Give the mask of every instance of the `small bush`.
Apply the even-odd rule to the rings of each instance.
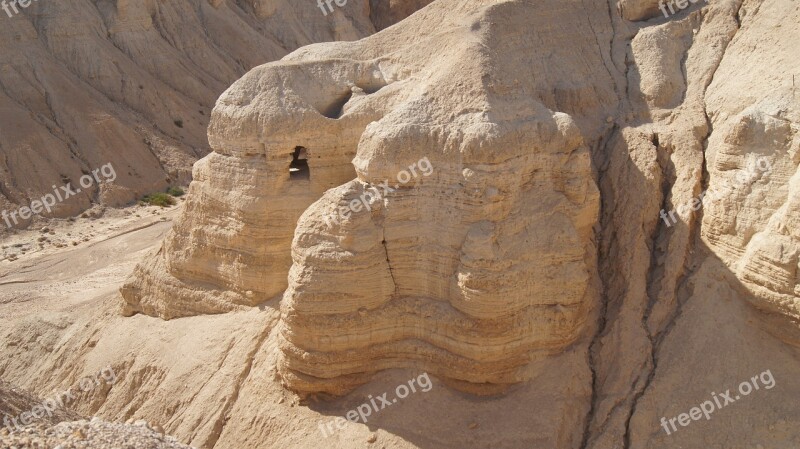
[[[142,203],[146,204],[163,207],[171,206],[175,204],[174,198],[169,195],[165,193],[153,193],[155,194],[147,195],[142,198]]]
[[[182,128],[183,128],[183,121],[179,119],[178,120],[174,120],[174,123],[177,127]]]
[[[167,194],[168,194],[174,197],[180,197],[184,195],[185,193],[183,189],[179,187],[171,187],[167,190]]]

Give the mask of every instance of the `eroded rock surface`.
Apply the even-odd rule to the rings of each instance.
[[[94,185],[42,214],[48,217],[67,217],[81,212],[96,202],[117,207],[169,186],[190,182],[192,163],[209,153],[206,131],[215,99],[233,82],[253,67],[279,59],[296,48],[316,42],[360,39],[375,32],[374,20],[386,27],[424,5],[405,3],[382,10],[370,10],[369,0],[352,0],[325,16],[313,1],[255,0],[240,2],[225,0],[139,1],[117,0],[68,0],[60,1],[36,1],[9,16],[0,10],[0,191],[0,210],[14,210],[52,191],[52,185],[70,183],[77,189],[79,177],[111,162],[118,176],[113,183]],[[11,227],[26,227],[30,219],[17,220]]]
[[[494,22],[537,12],[533,5],[458,5],[457,9],[476,15],[471,24],[446,21],[451,34],[431,37],[426,47],[408,45],[399,52],[394,44],[400,29],[356,44],[354,49],[338,45],[309,47],[289,56],[287,61],[260,67],[232,86],[217,104],[208,133],[216,152],[197,165],[187,211],[159,255],[147,262],[123,291],[129,313],[142,312],[170,317],[227,311],[264,302],[285,290],[281,372],[287,384],[298,391],[344,393],[380,369],[417,365],[459,383],[486,384],[487,391],[529,378],[528,362],[562,350],[584,336],[596,301],[591,284],[597,282],[592,227],[598,218],[599,196],[592,177],[589,148],[607,125],[603,106],[614,102],[607,75],[593,73],[592,64],[603,64],[593,38],[561,55],[576,62],[555,84],[565,86],[553,96],[545,81],[515,77],[516,70],[536,71],[547,63],[541,57],[515,68],[487,65],[482,45],[496,46],[498,61],[513,52],[531,52],[527,42],[504,50]],[[389,191],[358,212],[339,217],[339,209],[384,182],[390,180]],[[308,179],[294,179],[290,171],[296,149],[307,155]],[[434,5],[405,22],[408,28],[420,27],[449,5]],[[424,159],[432,170],[399,184],[397,173]],[[213,282],[220,291],[197,291],[191,282]],[[448,48],[451,56],[444,61],[429,48]],[[519,98],[518,90],[532,92],[534,98]],[[572,90],[590,93],[584,97],[570,97]],[[587,79],[598,87],[584,87]]]
[[[127,420],[131,415],[165,423],[169,433],[202,447],[353,447],[369,441],[401,448],[454,447],[640,449],[687,447],[796,447],[798,442],[800,378],[796,288],[797,257],[794,196],[798,146],[798,102],[791,79],[800,60],[794,41],[800,7],[789,0],[726,0],[697,3],[670,18],[659,16],[657,2],[606,2],[438,0],[400,23],[362,41],[304,46],[281,61],[255,68],[223,93],[212,116],[208,134],[214,152],[198,163],[185,212],[159,251],[148,256],[122,290],[128,318],[111,313],[119,298],[106,295],[73,315],[31,317],[9,326],[0,345],[0,372],[32,389],[46,389],[101,364],[118,363],[121,380],[107,395],[81,405],[84,411]],[[434,389],[322,440],[318,427],[425,370],[431,373]],[[776,383],[671,433],[661,424],[769,369]],[[425,159],[430,169],[399,183],[398,174]],[[506,393],[479,399],[463,393]],[[705,203],[698,198],[710,191],[721,192]],[[26,375],[51,371],[53,379]],[[356,207],[367,192],[375,199]]]

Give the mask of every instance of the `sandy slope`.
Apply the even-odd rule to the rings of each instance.
[[[205,132],[215,100],[231,83],[255,66],[280,59],[297,48],[317,42],[357,40],[402,19],[431,0],[380,1],[372,8],[369,0],[350,0],[325,16],[314,1],[257,0],[241,1],[213,0],[64,0],[36,1],[10,17],[0,10],[0,209],[17,208],[50,191],[50,185],[70,179],[74,186],[81,175],[111,162],[120,176],[114,184],[88,190],[56,207],[48,216],[65,217],[77,214],[96,203],[119,206],[169,185],[186,184],[191,176],[191,165],[209,151]]]
[[[179,207],[168,210],[155,207],[136,207],[125,210],[110,210],[100,218],[80,218],[74,222],[65,220],[49,221],[39,229],[19,232],[2,240],[5,258],[0,263],[0,300],[5,306],[4,314],[7,319],[35,314],[41,311],[67,309],[92,299],[112,295],[119,289],[119,281],[127,275],[141,256],[163,237],[170,224],[169,219],[179,212]],[[12,253],[16,256],[13,262],[7,259]],[[39,242],[44,236],[49,240]]]
[[[391,399],[397,386],[424,373],[411,370],[392,370],[345,398],[330,402],[309,401],[302,408],[297,397],[285,391],[275,377],[274,348],[264,344],[277,321],[276,303],[268,303],[250,312],[180,319],[168,322],[146,316],[120,317],[118,287],[145,252],[155,249],[172,222],[149,216],[141,219],[105,218],[106,225],[84,248],[45,252],[15,262],[13,271],[7,264],[0,276],[0,317],[0,346],[20,348],[25,355],[6,365],[0,376],[18,379],[21,372],[36,373],[26,385],[40,391],[62,388],[81,376],[111,364],[120,375],[119,385],[106,392],[93,392],[75,403],[76,411],[122,421],[165,413],[163,406],[175,413],[161,423],[168,433],[180,435],[185,442],[200,447],[233,447],[271,447],[318,448],[321,441],[330,448],[372,447],[367,441],[376,432],[376,447],[415,448],[475,447],[514,448],[522,444],[540,447],[556,444],[574,432],[567,428],[548,436],[532,430],[564,413],[576,414],[580,404],[563,403],[554,409],[550,397],[564,387],[560,374],[544,365],[535,381],[501,398],[475,398],[453,391],[434,378],[429,392],[419,391],[368,418],[368,425],[351,423],[326,439],[319,426],[388,391]],[[577,354],[566,353],[550,363],[578,365]],[[52,369],[44,358],[61,358],[70,362]],[[84,355],[71,352],[77,347],[86,349]],[[58,232],[69,232],[72,227],[63,225]],[[169,218],[179,212],[177,208],[165,214]],[[26,299],[34,291],[35,300]],[[138,389],[148,393],[137,396]]]

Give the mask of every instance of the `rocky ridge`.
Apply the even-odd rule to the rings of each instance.
[[[208,135],[214,152],[198,164],[186,208],[162,246],[149,255],[122,289],[125,318],[118,316],[119,297],[97,297],[98,312],[49,320],[34,317],[8,327],[2,373],[40,389],[58,380],[25,377],[33,369],[67,379],[100,363],[123,359],[125,378],[103,399],[84,408],[124,420],[132,415],[163,422],[169,432],[200,447],[319,447],[318,423],[338,416],[423,370],[432,371],[434,389],[380,414],[367,425],[349,424],[324,444],[349,449],[358,441],[385,442],[391,447],[535,447],[548,448],[795,447],[800,410],[792,399],[800,392],[797,323],[793,181],[798,165],[798,106],[791,74],[800,70],[794,38],[800,8],[789,0],[732,0],[696,3],[670,18],[661,16],[656,2],[471,1],[438,0],[403,22],[358,42],[319,44],[299,49],[281,61],[253,69],[223,94],[213,113]],[[770,368],[777,384],[670,435],[662,430],[659,419],[678,416],[709,397]],[[402,184],[366,209],[346,213],[355,200],[425,157],[434,171]],[[47,337],[42,345],[20,345],[31,328]],[[51,353],[75,358],[68,368],[55,367]],[[748,176],[757,160],[766,160],[770,169]],[[696,199],[706,191],[724,192],[706,204]],[[485,399],[464,394],[448,386],[474,394],[499,393]]]
[[[76,189],[81,176],[110,163],[118,175],[114,182],[91,186],[42,213],[45,217],[72,217],[98,203],[108,206],[126,205],[146,194],[190,182],[192,163],[209,153],[206,131],[215,100],[230,84],[252,68],[269,61],[278,60],[296,48],[316,42],[360,39],[403,18],[425,2],[406,1],[372,7],[369,0],[355,0],[325,16],[313,2],[201,0],[174,1],[68,0],[32,3],[10,17],[0,11],[0,178],[0,210],[15,211],[68,182]],[[26,227],[31,219],[12,221],[12,227]]]

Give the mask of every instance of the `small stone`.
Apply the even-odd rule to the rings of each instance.
[[[377,440],[377,434],[373,433],[368,437],[367,442],[371,444],[376,442]]]
[[[87,439],[86,438],[86,434],[84,430],[80,428],[76,428],[78,429],[73,430],[72,435],[77,438],[81,440]]]
[[[148,427],[148,424],[146,420],[138,420],[134,422],[134,426],[143,427]]]
[[[608,116],[606,119],[607,124],[608,123],[612,123],[614,119],[613,118],[612,116]]]
[[[468,425],[469,429],[475,429],[479,427],[479,424],[475,422],[471,423]]]
[[[40,232],[45,233],[49,232],[51,230],[47,227],[42,227],[44,228],[41,228]]]

